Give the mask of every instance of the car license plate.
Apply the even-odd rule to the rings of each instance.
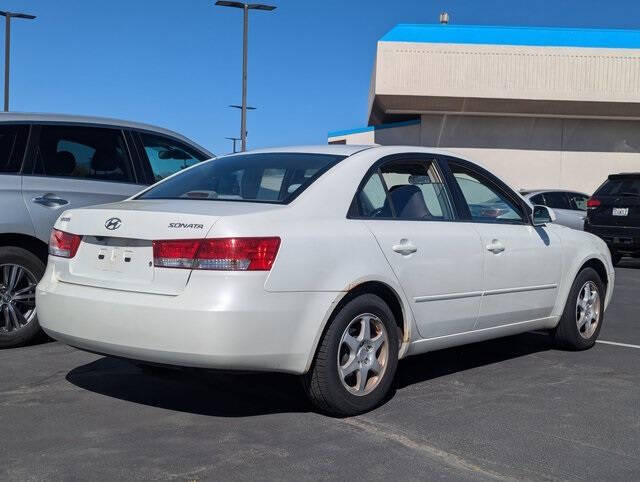
[[[612,215],[615,216],[627,216],[628,214],[629,208],[613,208]]]

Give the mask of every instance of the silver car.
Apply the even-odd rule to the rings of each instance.
[[[534,205],[543,205],[553,209],[557,218],[555,222],[559,224],[567,226],[574,229],[583,230],[587,211],[587,202],[589,195],[580,192],[560,190],[548,189],[546,190],[524,190],[519,192]]]
[[[35,306],[35,287],[44,272],[47,256],[47,246],[52,226],[62,210],[84,206],[119,201],[136,193],[144,187],[193,164],[214,157],[210,152],[180,134],[154,126],[110,119],[60,115],[0,113],[0,348],[16,346],[29,342],[40,333]]]

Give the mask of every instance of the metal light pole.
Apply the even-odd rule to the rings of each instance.
[[[229,105],[229,107],[237,109],[242,110],[243,106],[241,105]],[[244,127],[245,139],[248,135],[248,131],[246,128],[246,113],[245,115],[245,123]],[[245,110],[247,111],[256,110],[256,108],[251,106],[245,106]],[[247,149],[243,147],[242,152],[243,152]],[[235,142],[234,144],[234,153],[235,151]],[[242,137],[240,137],[239,140],[242,140]],[[242,123],[242,118],[241,120],[241,125]],[[241,128],[242,130],[242,125]]]
[[[223,6],[243,9],[244,14],[243,31],[243,63],[242,86],[241,126],[241,130],[242,152],[246,151],[246,132],[247,90],[248,51],[248,18],[249,10],[256,10],[271,11],[275,9],[275,6],[253,3],[252,4],[235,1],[218,0],[214,5]]]
[[[4,11],[0,11],[0,15],[4,16],[6,20],[5,27],[5,66],[4,89],[4,110],[6,113],[9,109],[9,89],[10,67],[10,36],[11,18],[19,18],[32,20],[36,18],[36,16],[22,13],[17,13]]]

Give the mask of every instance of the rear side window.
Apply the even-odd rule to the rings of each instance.
[[[342,160],[344,156],[317,154],[289,153],[266,153],[264,154],[252,154],[223,157],[203,163],[161,183],[140,195],[138,199],[197,199],[208,200],[262,202],[284,204],[291,201],[327,170]]]
[[[159,181],[173,174],[189,167],[208,158],[208,157],[183,143],[167,137],[146,133],[139,133],[155,182]]]
[[[20,169],[24,152],[24,143],[28,126],[0,126],[0,173],[17,173]]]
[[[369,177],[369,178],[357,195],[356,198],[360,217],[378,217],[387,218],[392,217],[390,205],[387,200],[387,194],[381,177],[377,171]]]
[[[135,182],[132,168],[125,142],[121,130],[95,127],[44,125],[41,129],[37,145],[36,158],[34,169],[34,174],[47,176],[64,177],[107,181],[128,182]]]
[[[597,190],[596,195],[611,196],[640,196],[640,177],[611,177]]]

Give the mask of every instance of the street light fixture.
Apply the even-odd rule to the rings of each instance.
[[[6,20],[5,27],[5,68],[4,91],[4,110],[6,113],[9,109],[9,79],[10,57],[10,36],[11,18],[16,18],[32,20],[36,18],[34,15],[4,11],[0,11],[0,15],[4,16]]]
[[[240,109],[242,109],[242,105],[229,105],[229,107]],[[247,106],[246,105],[246,109],[249,110],[256,110],[256,108],[255,107]]]
[[[235,153],[237,152],[236,147],[236,142],[240,140],[241,140],[241,138],[233,137],[225,137],[225,139],[231,140],[233,143],[233,153]]]
[[[239,8],[243,9],[244,14],[243,33],[243,63],[242,86],[241,126],[241,131],[242,151],[246,151],[246,122],[247,100],[247,77],[248,55],[248,16],[249,10],[254,10],[271,11],[277,8],[271,5],[252,3],[247,3],[235,1],[218,0],[214,5],[228,7]]]

